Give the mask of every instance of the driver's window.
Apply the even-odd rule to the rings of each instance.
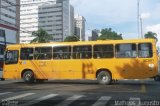
[[[12,50],[14,51],[10,50],[6,52],[5,61],[6,64],[16,64],[18,61],[18,51],[14,50]]]

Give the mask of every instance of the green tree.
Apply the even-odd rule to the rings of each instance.
[[[75,36],[77,35],[73,35],[71,36],[67,36],[64,41],[64,42],[68,42],[79,41],[78,37]]]
[[[108,39],[113,40],[123,39],[122,36],[122,34],[119,34],[114,31],[113,32],[111,28],[106,28],[101,30],[101,35],[97,38],[100,40],[104,40]]]
[[[150,31],[148,32],[143,36],[146,38],[152,38],[156,40],[157,41],[158,41],[157,36],[157,34],[153,32]]]
[[[39,29],[38,30],[38,31],[31,32],[33,33],[31,34],[37,38],[35,38],[30,42],[33,43],[35,42],[40,43],[46,43],[51,41],[49,40],[53,40],[52,36],[47,33],[46,31],[41,28]]]

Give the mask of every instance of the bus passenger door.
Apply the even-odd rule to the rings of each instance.
[[[21,78],[21,75],[19,69],[19,50],[15,48],[12,48],[12,50],[7,50],[6,52],[5,59],[5,63],[3,73],[3,78],[19,79]]]

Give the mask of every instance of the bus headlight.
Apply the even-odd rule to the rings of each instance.
[[[154,64],[150,64],[148,65],[151,71],[152,69],[153,71],[154,65]]]

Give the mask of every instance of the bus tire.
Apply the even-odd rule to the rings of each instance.
[[[160,81],[160,76],[158,75],[154,77],[155,82],[156,81]]]
[[[29,83],[35,82],[34,81],[34,73],[31,71],[25,71],[23,74],[23,78],[24,82]]]
[[[107,71],[102,71],[98,73],[97,78],[99,84],[108,85],[111,83],[112,79],[111,74]]]

